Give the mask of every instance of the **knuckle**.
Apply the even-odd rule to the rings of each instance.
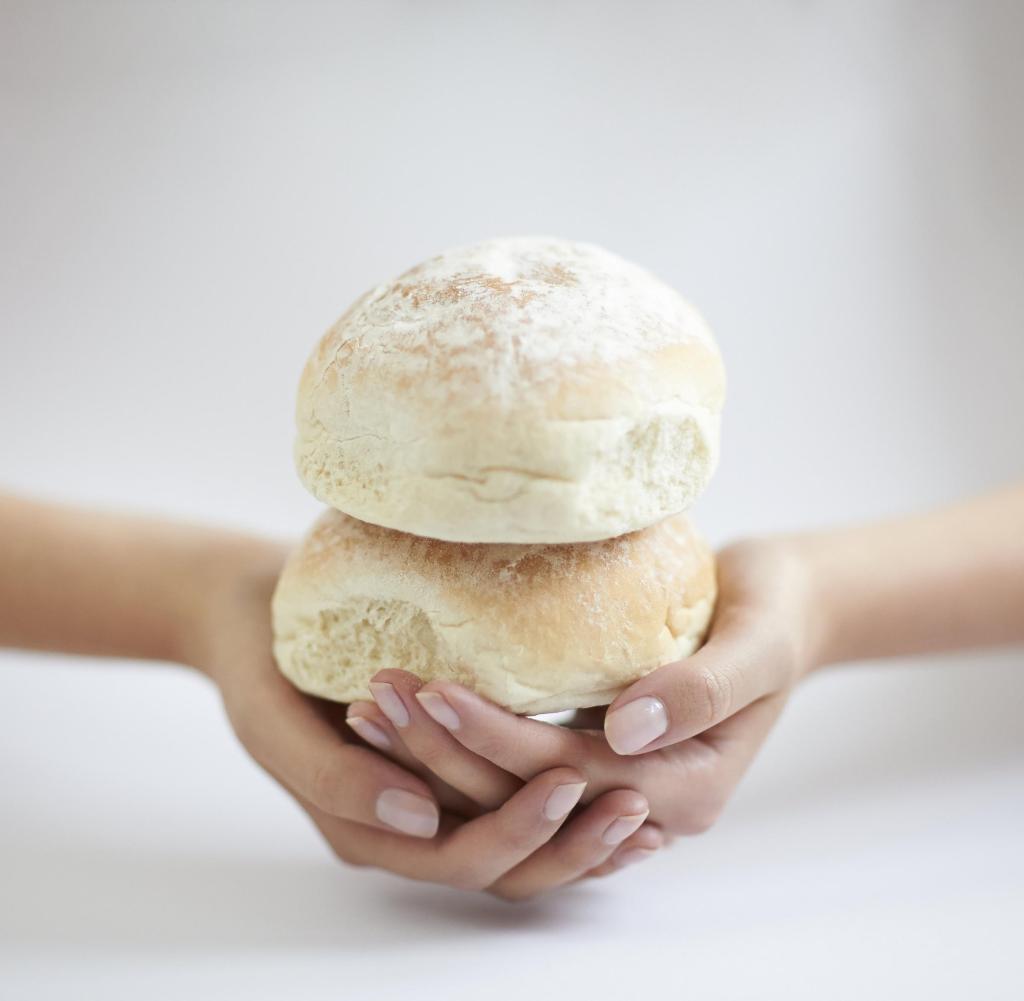
[[[522,890],[518,890],[513,886],[506,886],[501,884],[497,884],[485,890],[487,893],[504,902],[509,903],[516,903],[530,898],[533,894]]]
[[[311,774],[309,786],[309,797],[312,803],[327,813],[334,813],[338,804],[339,794],[342,784],[342,777],[335,763],[323,761],[315,764]]]
[[[585,841],[570,837],[560,842],[556,840],[549,843],[553,864],[558,870],[568,872],[588,869],[595,865],[601,853],[602,844],[596,837]]]
[[[350,845],[341,841],[333,841],[329,843],[330,849],[335,858],[344,865],[354,868],[364,868],[368,865],[354,853]]]
[[[673,834],[688,836],[695,836],[705,833],[711,829],[717,821],[721,813],[721,804],[714,800],[704,802],[687,804],[676,811],[671,818],[668,827]]]
[[[689,818],[686,826],[680,833],[689,836],[696,836],[708,832],[715,823],[717,816],[711,813],[702,812],[694,814]]]
[[[477,867],[466,865],[456,865],[449,869],[444,880],[446,884],[454,888],[467,891],[481,891],[487,889],[492,881]]]
[[[474,735],[472,750],[480,756],[492,762],[499,759],[503,759],[509,749],[507,741],[495,734],[483,732]]]
[[[521,856],[529,853],[537,847],[538,836],[536,830],[516,825],[499,828],[496,832],[495,841],[497,852],[505,857],[512,856]]]
[[[730,715],[734,696],[733,685],[728,675],[724,672],[705,669],[699,673],[696,696],[697,708],[696,718],[701,719],[705,726],[710,726]]]
[[[224,709],[232,729],[239,742],[249,753],[252,757],[262,764],[263,729],[256,723],[256,716],[243,701],[224,702]]]
[[[421,764],[425,765],[429,770],[437,774],[441,765],[451,760],[451,754],[448,748],[444,746],[443,742],[417,734],[416,739],[408,739],[406,744]]]

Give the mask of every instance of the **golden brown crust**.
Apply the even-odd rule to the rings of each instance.
[[[535,712],[599,704],[643,673],[694,650],[710,618],[715,592],[714,563],[710,552],[684,515],[631,535],[592,544],[538,545],[480,545],[441,542],[389,531],[329,510],[289,561],[274,598],[275,648],[282,670],[305,690],[342,701],[368,696],[368,679],[382,667],[411,667],[423,676],[455,678],[516,711]]]

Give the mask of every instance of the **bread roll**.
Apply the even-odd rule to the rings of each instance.
[[[711,615],[715,594],[714,558],[683,514],[650,528],[604,542],[570,545],[477,545],[440,542],[380,528],[328,509],[287,562],[273,599],[274,652],[282,672],[305,692],[341,702],[370,698],[368,682],[379,669],[398,666],[426,679],[451,679],[518,713],[528,714],[608,704],[624,686],[660,665],[690,654],[700,643]]]
[[[463,542],[554,543],[606,539],[642,528],[688,508],[707,483],[717,461],[724,372],[714,340],[700,316],[681,296],[640,268],[598,247],[548,238],[498,239],[438,255],[361,297],[325,335],[306,366],[299,390],[295,455],[300,478],[317,499],[362,520],[426,537]]]

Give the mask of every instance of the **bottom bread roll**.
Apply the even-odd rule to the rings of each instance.
[[[713,556],[684,514],[641,531],[606,541],[553,545],[464,544],[431,540],[363,523],[334,509],[324,513],[288,560],[273,598],[274,651],[280,669],[301,691],[341,702],[370,698],[368,682],[382,668],[403,668],[425,680],[452,679],[520,715],[608,704],[627,685],[657,667],[692,653],[700,645],[712,613],[716,589]]]

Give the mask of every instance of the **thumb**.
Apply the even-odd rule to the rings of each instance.
[[[768,655],[754,633],[734,620],[733,624],[723,625],[714,632],[706,645],[691,657],[660,667],[625,690],[610,706],[604,722],[605,737],[613,750],[622,755],[654,750],[690,738],[716,725],[753,702],[775,690],[780,684],[781,658]]]

